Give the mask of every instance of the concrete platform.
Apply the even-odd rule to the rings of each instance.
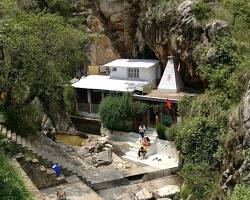
[[[125,154],[122,158],[125,160],[129,161],[140,166],[149,166],[160,169],[165,169],[176,168],[178,167],[179,159],[179,153],[176,148],[174,144],[172,142],[158,139],[157,133],[154,129],[150,130],[146,132],[145,137],[149,137],[150,141],[150,145],[148,148],[146,156],[144,159],[140,158],[138,158],[138,151],[141,146],[140,138],[139,134],[131,132],[126,134],[120,135],[109,135],[107,140],[111,141],[118,142],[118,141],[126,143],[130,145],[130,149]]]

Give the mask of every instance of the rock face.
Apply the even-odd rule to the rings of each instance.
[[[231,116],[229,123],[230,127],[229,128],[229,132],[226,139],[225,149],[226,149],[225,155],[224,166],[226,166],[225,170],[223,174],[223,179],[221,185],[222,190],[229,195],[231,192],[234,186],[238,183],[241,178],[246,184],[250,184],[250,163],[249,159],[250,145],[250,81],[248,87],[248,88],[242,103],[235,111]]]
[[[130,58],[155,58],[160,60],[164,67],[167,62],[167,56],[174,55],[176,59],[175,62],[181,64],[181,75],[187,85],[194,86],[201,85],[206,86],[206,81],[201,79],[197,71],[197,58],[204,52],[199,52],[205,47],[205,51],[209,51],[209,44],[213,36],[217,34],[219,30],[223,29],[228,31],[226,22],[218,20],[207,24],[203,24],[197,21],[192,11],[193,5],[198,1],[194,0],[187,0],[179,4],[171,2],[160,3],[160,1],[154,0],[146,0],[142,1],[136,0],[100,0],[92,1],[88,1],[92,6],[93,14],[89,21],[90,30],[94,31],[99,30],[103,30],[100,38],[90,46],[90,56],[92,64],[102,64],[119,57]],[[210,56],[216,53],[215,49],[211,49],[207,56]]]

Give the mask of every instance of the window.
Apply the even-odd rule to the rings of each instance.
[[[137,79],[139,78],[139,68],[128,68],[128,78],[132,78]]]
[[[114,67],[113,66],[112,71],[117,71],[117,69],[118,68]]]

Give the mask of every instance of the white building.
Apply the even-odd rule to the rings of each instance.
[[[157,81],[159,81],[161,75],[160,68],[160,64],[158,60],[140,59],[118,59],[99,67],[102,71],[106,71],[108,75],[90,75],[82,78],[78,81],[71,85],[76,89],[78,96],[78,111],[82,116],[95,118],[99,117],[97,115],[99,105],[101,100],[106,93],[113,93],[132,92],[130,93],[139,92],[140,94],[147,93],[157,87]]]

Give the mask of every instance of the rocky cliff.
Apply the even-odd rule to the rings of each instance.
[[[92,14],[88,21],[88,25],[92,31],[102,30],[98,40],[91,45],[90,56],[92,64],[102,64],[118,57],[131,58],[155,58],[160,60],[164,67],[166,64],[168,55],[174,55],[176,59],[176,64],[180,63],[182,76],[187,85],[195,87],[203,85],[206,86],[206,81],[200,77],[197,69],[198,61],[197,57],[204,53],[204,48],[208,58],[211,53],[217,53],[210,50],[210,42],[212,37],[217,34],[218,30],[223,29],[227,30],[227,26],[226,22],[217,20],[208,24],[199,22],[193,13],[193,7],[197,0],[188,0],[181,3],[165,2],[154,0],[96,0],[87,2],[88,9],[91,7]]]
[[[229,122],[229,128],[228,133],[226,137],[225,144],[225,157],[223,165],[225,166],[225,170],[223,174],[222,185],[222,189],[229,195],[236,183],[239,183],[241,179],[248,184],[250,183],[250,81],[248,87],[248,88],[244,98],[242,102],[234,111],[230,117]]]

